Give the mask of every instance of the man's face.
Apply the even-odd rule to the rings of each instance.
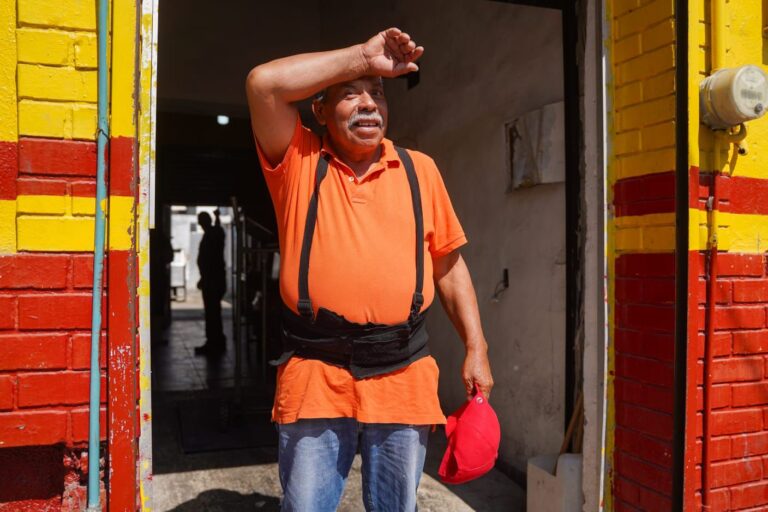
[[[319,123],[326,126],[330,137],[336,147],[344,151],[356,153],[378,147],[386,133],[388,112],[381,79],[377,77],[363,77],[358,79],[333,85],[328,88],[322,101],[315,101],[314,110]]]

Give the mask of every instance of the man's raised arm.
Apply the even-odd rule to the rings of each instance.
[[[423,53],[423,47],[417,47],[409,35],[396,28],[390,28],[375,35],[365,43],[338,50],[304,54],[279,59],[254,67],[247,76],[246,89],[254,135],[269,163],[275,165],[281,161],[290,142],[295,126],[297,114],[295,103],[317,93],[332,84],[352,80],[365,75],[374,75],[386,77],[395,77],[418,69],[415,62]]]

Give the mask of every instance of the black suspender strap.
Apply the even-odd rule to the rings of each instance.
[[[302,317],[312,320],[314,315],[309,293],[308,277],[310,256],[312,243],[316,224],[320,186],[327,173],[329,155],[325,154],[320,157],[316,168],[315,181],[315,187],[309,205],[305,225],[299,268],[299,286],[298,286],[299,298],[297,308]]]
[[[415,236],[416,256],[416,283],[411,306],[411,313],[412,317],[418,315],[424,300],[422,292],[423,290],[424,268],[424,227],[421,197],[419,183],[412,160],[407,150],[400,147],[395,147],[400,159],[404,165],[410,187],[416,230]]]
[[[318,207],[320,186],[326,175],[330,156],[326,154],[319,158],[315,175],[315,186],[309,205],[306,218],[299,267],[298,300],[297,308],[300,315],[306,319],[313,320],[314,316],[312,304],[310,298],[308,277],[311,248],[316,224]],[[423,304],[424,256],[424,230],[422,204],[419,183],[411,157],[404,148],[395,147],[400,159],[404,166],[410,189],[415,221],[416,261],[416,276],[415,291],[413,295],[410,314],[412,318],[418,315]]]

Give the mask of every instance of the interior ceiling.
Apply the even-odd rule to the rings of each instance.
[[[247,117],[247,107],[244,94],[244,80],[249,70],[256,65],[279,57],[308,51],[338,48],[361,41],[372,35],[372,30],[397,24],[396,1],[383,1],[374,3],[339,0],[312,0],[281,2],[258,2],[251,0],[231,0],[220,2],[213,8],[208,0],[164,0],[159,16],[158,107],[159,111],[211,114],[224,113],[233,116]]]
[[[308,51],[329,50],[364,41],[376,31],[393,25],[408,30],[409,10],[408,0],[381,0],[377,2],[363,2],[347,0],[300,0],[277,2],[262,2],[251,0],[229,0],[212,5],[208,0],[164,0],[159,15],[158,110],[162,112],[179,112],[211,115],[222,114],[246,118],[248,114],[244,91],[244,80],[249,70],[256,65],[280,57]],[[468,23],[472,21],[473,7],[489,0],[444,0],[466,7]],[[550,7],[561,0],[516,0],[511,2]],[[445,46],[452,45],[451,34],[445,34]],[[534,8],[520,5],[509,8],[524,9]],[[423,60],[428,65],[429,51]]]
[[[408,0],[381,0],[375,3],[346,0],[301,0],[277,2],[262,2],[251,0],[229,0],[212,5],[208,0],[163,0],[159,15],[158,56],[158,202],[169,204],[228,204],[233,193],[239,196],[243,204],[259,205],[258,217],[272,215],[269,199],[262,180],[256,178],[258,165],[250,132],[244,82],[248,71],[256,65],[280,57],[308,51],[329,50],[364,41],[376,31],[391,26],[398,26],[407,31],[409,18],[414,23]],[[478,5],[492,3],[487,0],[442,0],[451,3],[456,12],[466,12],[462,19],[480,26],[488,20],[477,19]],[[429,51],[450,51],[458,42],[447,29],[445,34],[426,44],[429,48],[421,64],[429,67]],[[300,104],[303,121],[311,126],[313,121],[308,102]],[[215,119],[217,114],[226,114],[233,118],[229,126],[217,126]],[[533,9],[525,6],[508,6],[512,9]]]

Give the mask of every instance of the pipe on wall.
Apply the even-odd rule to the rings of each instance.
[[[707,303],[706,328],[704,342],[703,432],[702,453],[702,510],[709,510],[711,505],[711,488],[710,469],[711,465],[712,411],[711,394],[713,383],[712,369],[713,365],[712,343],[714,338],[715,320],[716,288],[718,275],[718,227],[717,216],[719,200],[717,183],[720,175],[722,140],[720,133],[716,132],[714,137],[710,193],[707,203],[708,213],[709,234],[707,262]],[[726,53],[725,40],[725,0],[711,0],[711,74],[724,66]]]
[[[90,364],[89,415],[88,476],[87,500],[88,512],[100,511],[100,382],[99,345],[102,325],[101,306],[106,224],[105,206],[106,200],[106,188],[105,175],[108,147],[108,76],[107,57],[108,15],[109,9],[108,0],[98,0],[98,117],[97,140],[97,165],[95,211],[94,256]]]

